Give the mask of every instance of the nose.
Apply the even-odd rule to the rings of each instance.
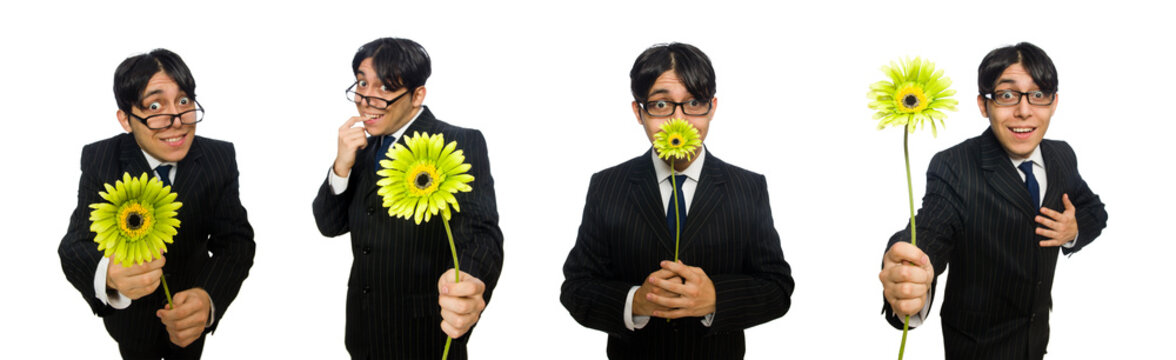
[[[1032,114],[1031,110],[1031,106],[1028,100],[1027,94],[1022,94],[1022,97],[1019,102],[1015,107],[1014,116],[1021,118],[1027,118]]]

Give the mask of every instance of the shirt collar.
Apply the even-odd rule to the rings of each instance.
[[[1025,159],[1017,159],[1010,156],[1009,158],[1015,168],[1025,161],[1032,161],[1034,165],[1039,167],[1044,168],[1044,163],[1043,158],[1040,151],[1040,145],[1037,145],[1031,153],[1029,157]]]
[[[177,164],[174,162],[164,162],[157,159],[144,150],[141,149],[148,164],[150,169],[154,170],[161,165],[169,165],[174,166]]]
[[[705,146],[700,146],[695,160],[683,171],[679,174],[685,175],[690,179],[698,183],[706,156]],[[663,180],[667,179],[671,174],[671,169],[669,165],[657,156],[656,150],[651,151],[654,168],[659,183]]]

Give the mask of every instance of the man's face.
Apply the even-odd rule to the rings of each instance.
[[[981,95],[977,97],[977,103],[983,115],[989,118],[991,129],[1007,153],[1017,159],[1026,159],[1041,142],[1058,103],[1057,94],[1054,94],[1054,101],[1049,105],[1041,106],[1029,104],[1029,98],[1022,98],[1017,105],[1005,106],[999,105]],[[1010,90],[1021,92],[1028,92],[1041,90],[1021,64],[1017,63],[1010,66],[1004,70],[996,82],[995,91]]]
[[[372,98],[372,104],[383,102],[374,98],[386,100],[396,100],[383,109],[372,106],[357,97],[356,105],[360,116],[364,117],[363,125],[367,133],[374,136],[380,136],[394,133],[410,121],[423,103],[425,92],[425,86],[416,87],[411,94],[406,94],[410,89],[403,88],[392,91],[390,87],[383,84],[372,64],[372,57],[362,60],[356,75],[356,84],[354,90],[357,94]]]
[[[636,101],[632,102],[633,111],[638,121],[643,127],[651,143],[654,141],[654,135],[661,130],[661,124],[674,118],[681,118],[693,125],[699,132],[700,140],[704,141],[707,135],[709,124],[717,109],[717,98],[711,98],[711,110],[705,115],[696,116],[685,114],[681,106],[676,107],[671,115],[663,117],[653,117],[648,115]],[[647,102],[657,101],[661,100],[679,103],[694,100],[694,96],[689,92],[674,70],[670,70],[663,73],[656,79],[647,96]]]
[[[125,131],[132,133],[139,147],[155,158],[164,162],[178,162],[184,158],[190,149],[196,130],[196,124],[182,124],[178,118],[174,118],[170,126],[160,129],[150,129],[141,121],[119,109],[117,116]],[[196,108],[195,101],[179,88],[176,82],[161,70],[151,77],[141,96],[142,100],[131,107],[131,113],[141,118],[159,114],[175,114]]]

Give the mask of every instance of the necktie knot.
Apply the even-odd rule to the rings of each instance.
[[[170,172],[173,167],[172,165],[163,165],[161,164],[155,168],[156,174],[157,172],[158,177],[164,186],[171,186]]]

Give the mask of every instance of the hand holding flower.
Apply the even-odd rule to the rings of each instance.
[[[713,283],[704,271],[698,267],[687,266],[681,262],[661,261],[662,269],[670,271],[683,280],[672,279],[661,279],[653,277],[646,279],[657,287],[670,293],[666,295],[660,295],[652,293],[646,295],[646,300],[656,305],[671,309],[667,311],[663,310],[653,311],[652,316],[673,319],[685,317],[701,317],[715,312],[716,306],[716,292]]]
[[[486,285],[479,279],[464,272],[460,273],[461,282],[455,282],[455,270],[450,269],[440,277],[438,282],[439,298],[442,318],[441,329],[451,338],[459,338],[477,323],[486,305],[483,295]]]
[[[895,313],[901,316],[909,316],[919,313],[925,306],[934,276],[934,270],[927,255],[917,247],[906,242],[897,242],[885,253],[883,261],[883,270],[879,273],[879,278],[883,285],[885,298]]]
[[[208,324],[211,308],[211,300],[207,292],[200,288],[194,288],[174,294],[174,308],[169,304],[163,309],[157,310],[156,314],[165,326],[171,342],[181,347],[186,347],[198,339],[203,333]]]
[[[107,288],[115,290],[124,296],[132,300],[136,300],[152,293],[159,287],[161,278],[163,274],[162,269],[165,263],[165,259],[162,255],[155,260],[128,267],[123,266],[115,260],[111,260],[111,264],[107,267],[106,284]]]

